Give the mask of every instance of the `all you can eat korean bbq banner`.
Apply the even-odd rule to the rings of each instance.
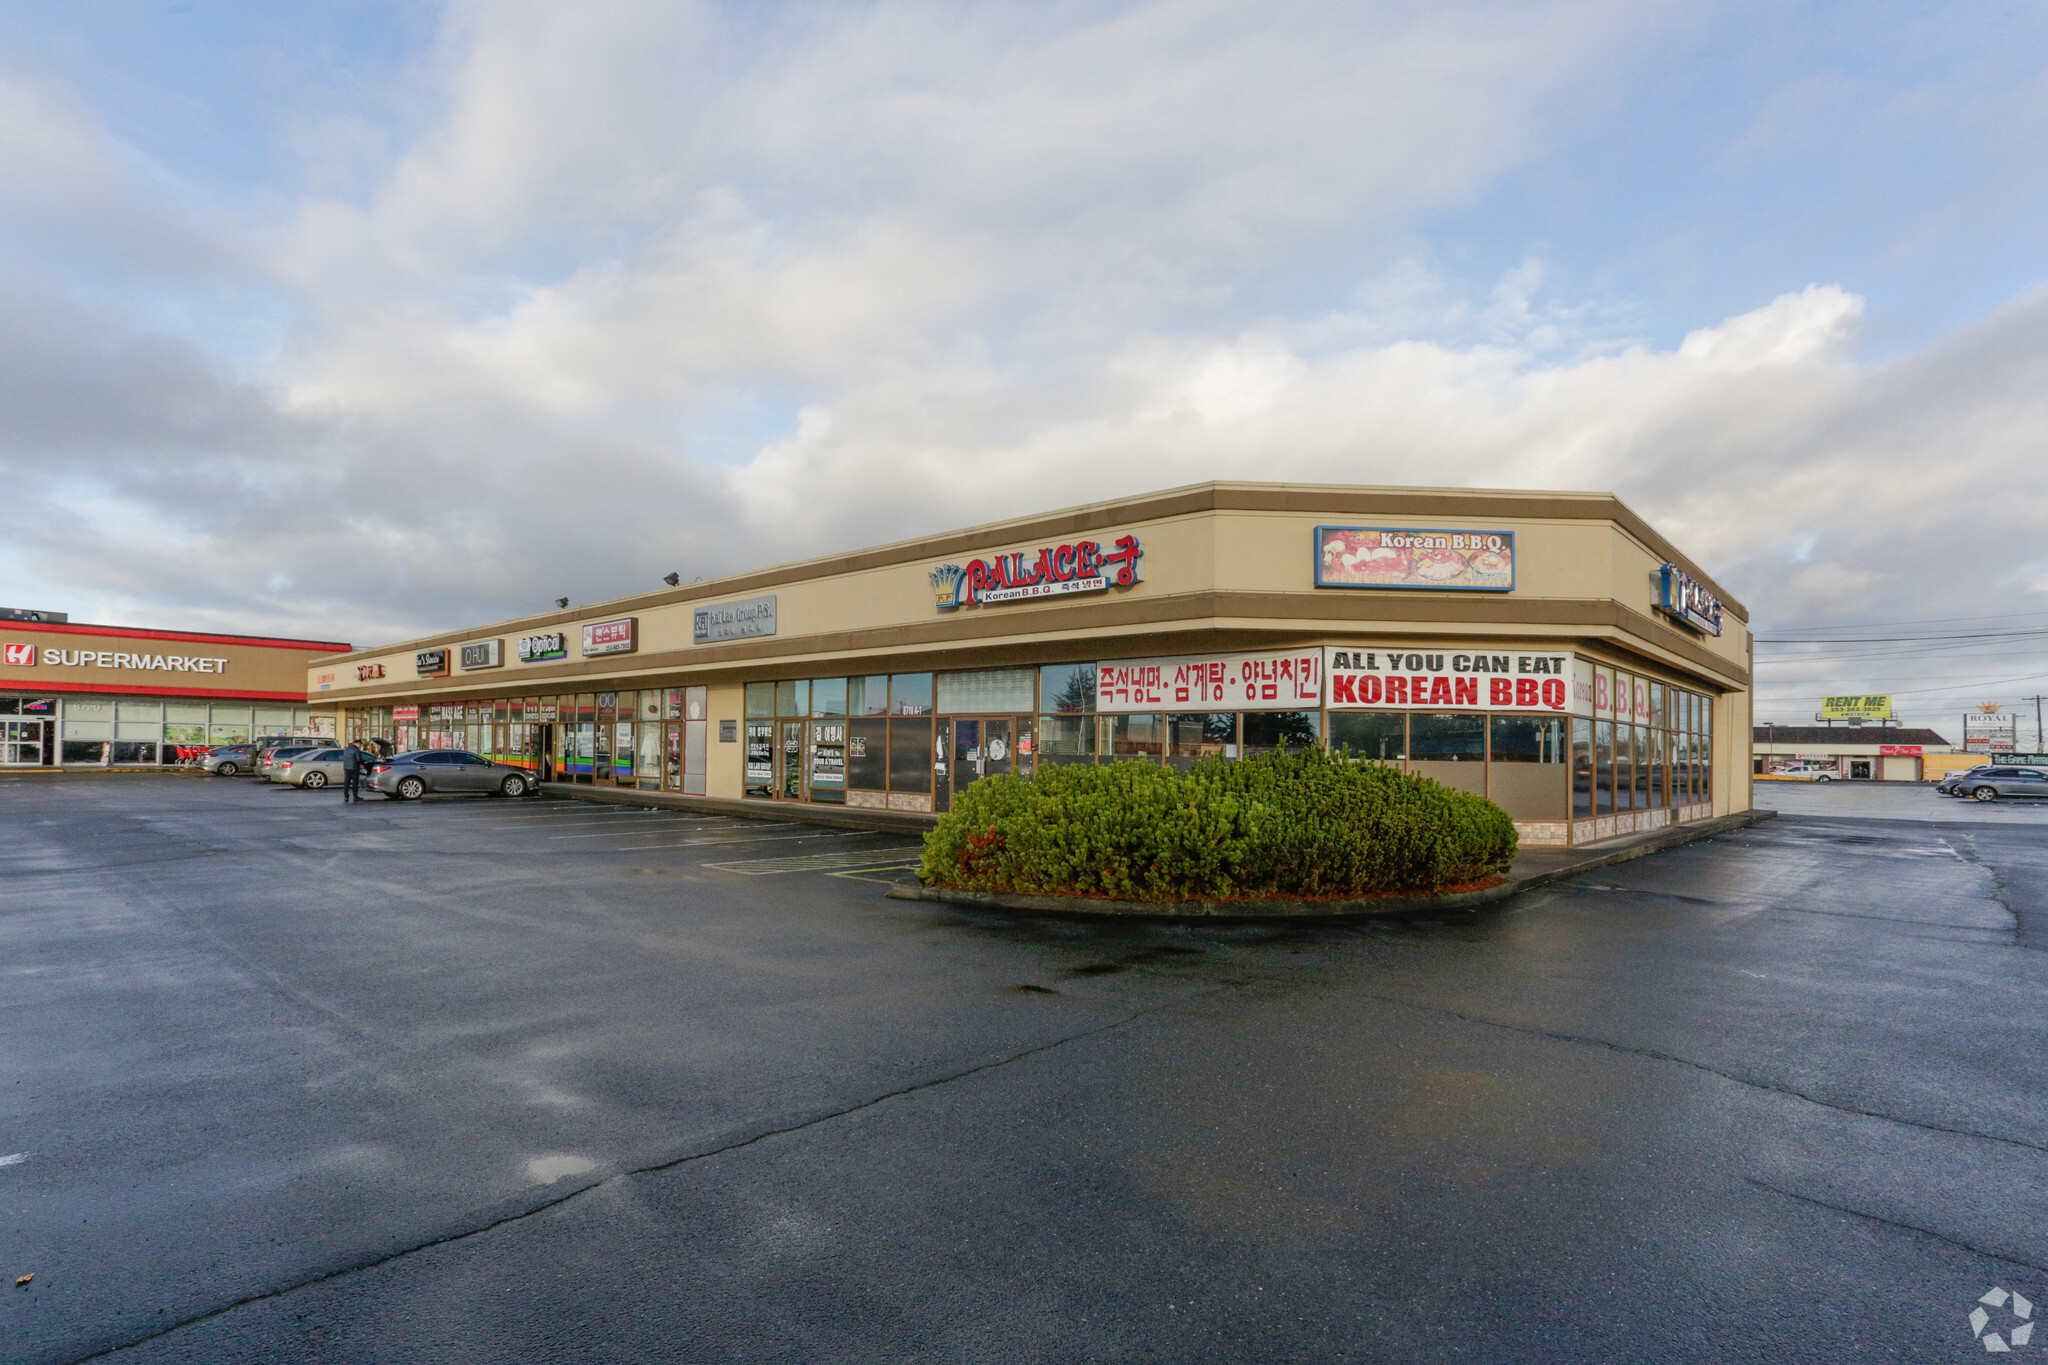
[[[1453,649],[1367,646],[1328,648],[1329,704],[1331,708],[1521,711],[1567,714],[1574,711],[1574,658],[1570,653],[1496,647]]]

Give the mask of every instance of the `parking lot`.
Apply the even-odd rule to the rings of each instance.
[[[1826,803],[1447,921],[1230,926],[1030,919],[883,899],[916,841],[889,835],[559,801],[366,802],[223,779],[0,777],[0,1274],[36,1276],[0,1309],[0,1359],[160,1362],[369,1361],[1932,1361],[1982,1358],[1968,1315],[1993,1285],[2048,1303],[2048,860],[2034,814],[1918,797],[1909,816],[1835,788],[1785,798]]]

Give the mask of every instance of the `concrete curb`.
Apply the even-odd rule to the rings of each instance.
[[[1777,817],[1775,811],[1754,810],[1675,827],[1596,849],[1552,867],[1531,870],[1494,887],[1454,894],[1323,901],[1296,900],[1153,902],[1084,897],[998,894],[908,884],[891,887],[884,895],[892,899],[937,902],[979,909],[1017,910],[1051,914],[1176,919],[1258,919],[1349,918],[1469,910],[1504,901],[1520,893],[1601,867],[1629,860]]]

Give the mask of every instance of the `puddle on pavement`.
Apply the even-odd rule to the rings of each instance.
[[[526,1164],[525,1173],[529,1179],[537,1183],[550,1183],[571,1176],[583,1174],[595,1169],[596,1163],[586,1158],[570,1155],[550,1155],[531,1158]]]

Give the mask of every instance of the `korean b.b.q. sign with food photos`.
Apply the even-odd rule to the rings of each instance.
[[[1322,526],[1316,528],[1316,586],[1331,587],[1488,591],[1512,591],[1515,577],[1514,533],[1501,531]]]

